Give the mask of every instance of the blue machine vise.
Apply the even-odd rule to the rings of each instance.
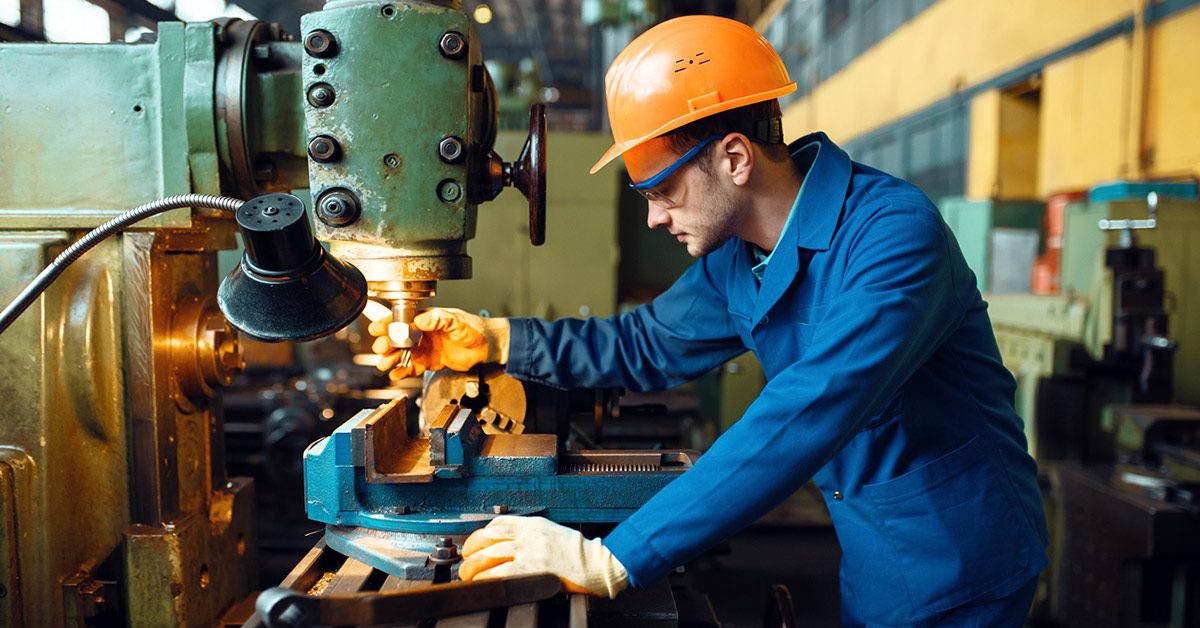
[[[312,443],[304,454],[306,510],[310,518],[327,524],[326,541],[331,547],[399,577],[424,578],[423,559],[439,537],[462,538],[500,514],[539,515],[564,524],[620,522],[696,461],[694,451],[635,450],[560,451],[554,434],[485,434],[474,410],[450,403],[430,425],[428,438],[420,436],[407,419],[407,398],[400,397],[376,409],[361,411],[328,437]]]

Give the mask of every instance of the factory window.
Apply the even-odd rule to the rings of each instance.
[[[825,7],[825,25],[824,32],[826,36],[829,36],[837,31],[850,20],[850,0],[827,0]]]
[[[67,42],[106,43],[110,41],[109,15],[105,9],[85,0],[44,0],[43,4],[45,37],[48,41]]]
[[[244,19],[255,19],[252,15],[233,3],[227,3],[223,0],[176,0],[174,10],[177,16],[184,21],[205,21],[220,17],[236,17]]]
[[[922,189],[935,202],[944,197],[964,194],[966,185],[967,123],[967,106],[956,105],[934,114],[903,121],[846,143],[845,147],[855,160],[908,180]]]

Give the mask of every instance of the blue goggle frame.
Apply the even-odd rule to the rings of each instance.
[[[713,142],[724,137],[724,133],[710,136],[704,139],[681,156],[679,159],[651,177],[639,183],[631,183],[630,188],[640,191],[652,189],[661,183],[669,177],[677,170],[697,155],[700,151]]]

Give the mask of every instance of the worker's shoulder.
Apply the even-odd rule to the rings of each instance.
[[[917,231],[925,231],[932,234],[942,232],[944,225],[939,212],[934,204],[919,188],[907,181],[874,168],[854,162],[845,202],[842,226],[854,230],[876,226],[892,228],[903,225]]]

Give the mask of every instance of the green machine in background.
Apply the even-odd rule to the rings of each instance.
[[[1024,274],[1024,290],[1028,290],[1028,272],[1022,272],[1032,261],[1028,244],[1033,243],[1032,254],[1036,252],[1045,204],[1034,201],[1015,201],[950,197],[942,200],[939,205],[943,218],[954,234],[969,266],[975,274],[980,290],[984,292],[999,290],[1005,292],[1017,291],[1013,286],[1022,284],[1020,274]]]

